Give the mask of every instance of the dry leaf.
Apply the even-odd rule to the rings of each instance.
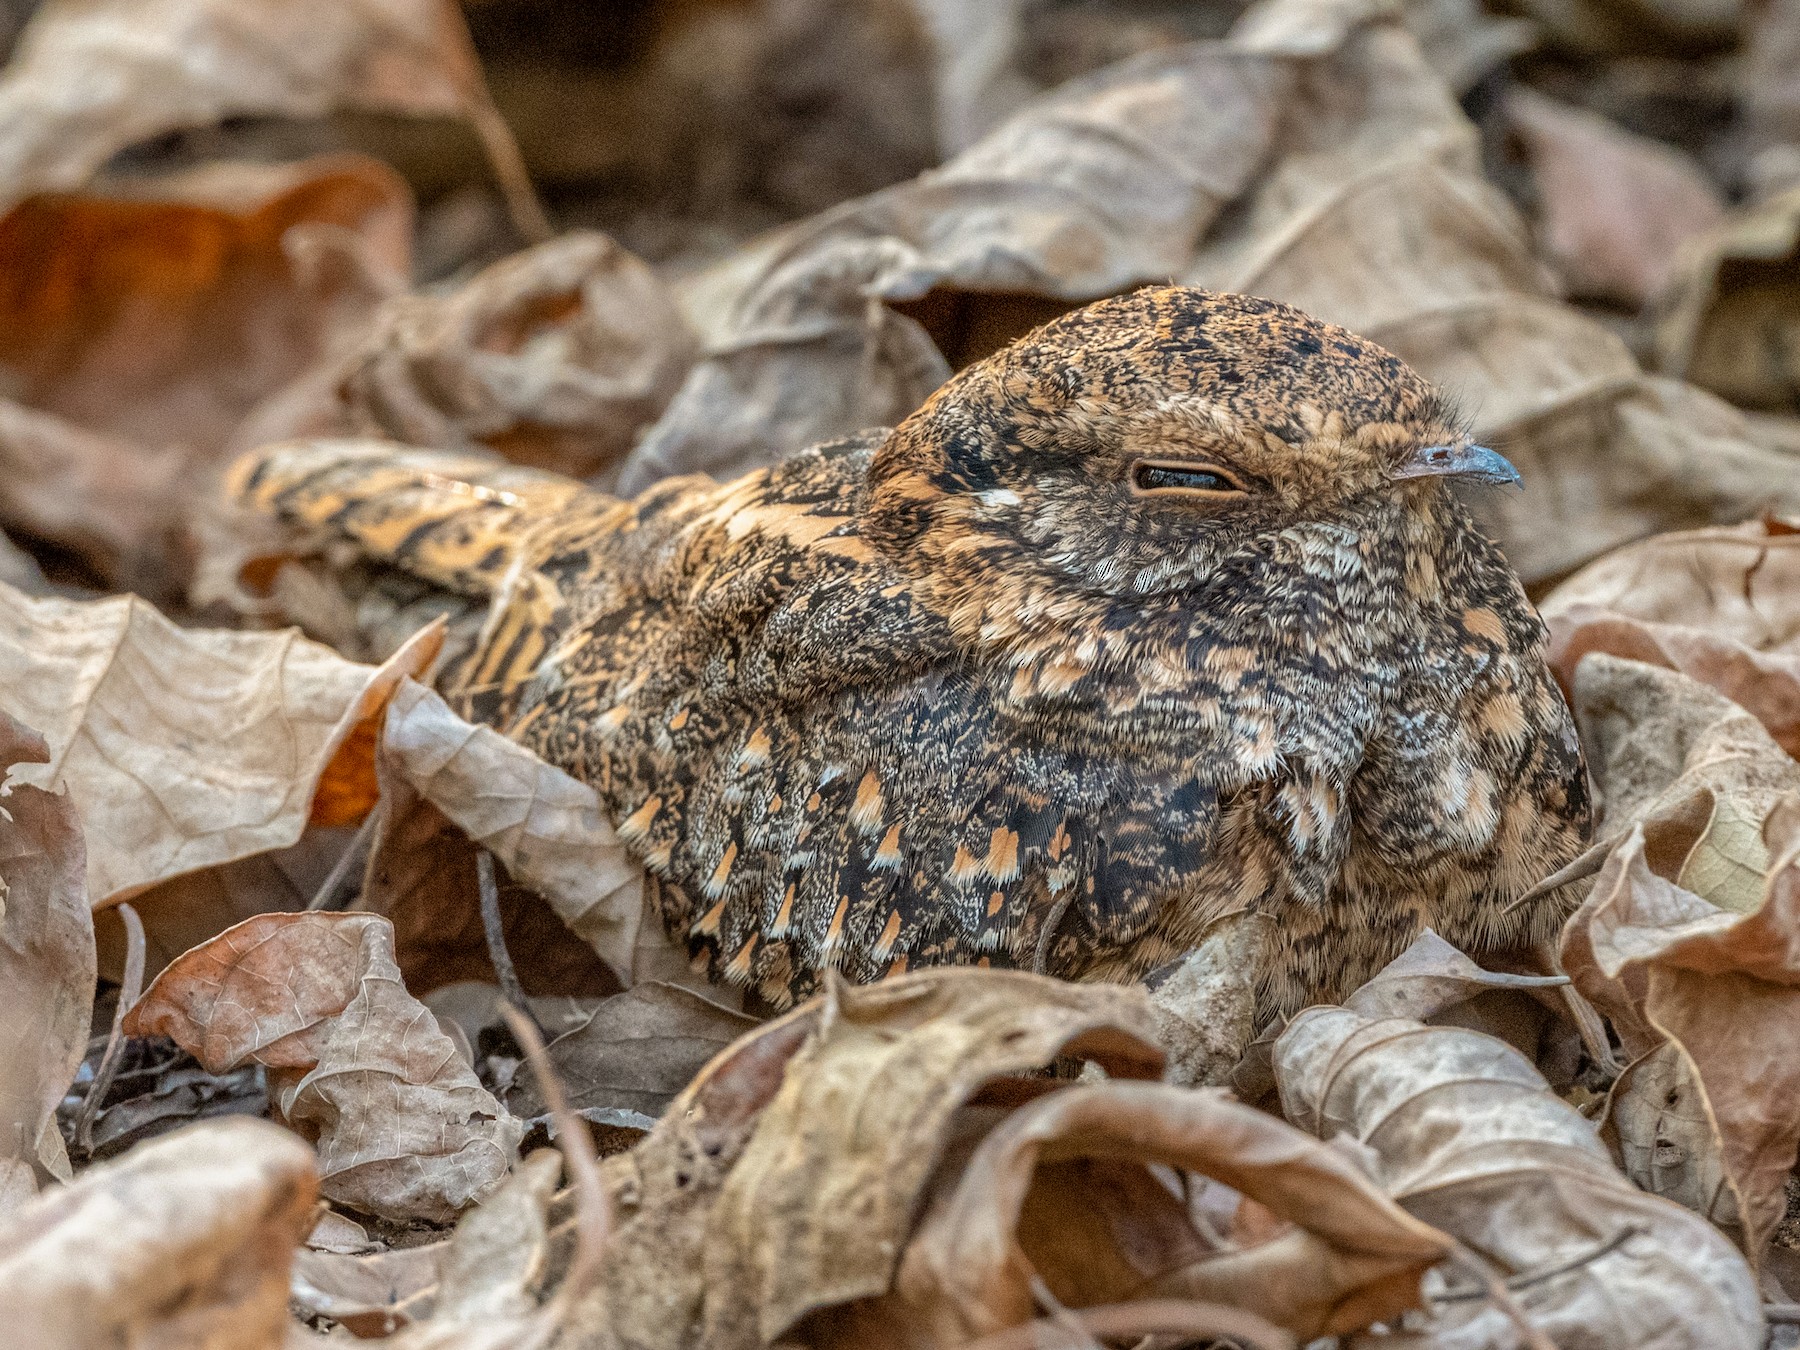
[[[311,1151],[289,1132],[266,1122],[238,1119],[197,1125],[144,1145],[119,1161],[96,1165],[70,1185],[42,1194],[0,1228],[0,1298],[10,1342],[40,1350],[277,1350],[285,1343],[289,1261],[310,1224],[316,1189]]]
[[[51,598],[33,600],[0,586],[0,706],[41,731],[50,747],[50,762],[15,775],[40,786],[65,781],[88,828],[87,891],[96,908],[132,896],[169,878],[294,844],[311,818],[328,824],[357,820],[372,805],[374,793],[372,732],[375,718],[404,675],[421,673],[433,657],[441,635],[428,629],[380,669],[355,665],[293,633],[249,633],[180,629],[134,595],[83,603]]]
[[[1742,912],[1757,904],[1768,859],[1761,839],[1763,822],[1777,800],[1800,789],[1800,765],[1778,747],[1755,716],[1679,672],[1594,652],[1576,667],[1572,702],[1591,773],[1602,799],[1598,835],[1618,842],[1637,824],[1644,825],[1653,869],[1703,891],[1714,905]]]
[[[951,110],[934,98],[933,68],[954,57],[935,51],[914,0],[655,0],[632,10],[568,11],[569,31],[544,22],[544,11],[472,7],[466,13],[488,64],[495,101],[516,130],[533,173],[541,180],[588,185],[599,179],[648,216],[650,230],[697,221],[733,236],[822,209],[919,171],[935,161]]]
[[[509,1180],[463,1217],[439,1259],[439,1282],[425,1299],[414,1299],[415,1324],[389,1342],[397,1350],[526,1350],[547,1340],[555,1309],[541,1310],[536,1294],[548,1267],[548,1210],[561,1170],[561,1158],[552,1150],[542,1150],[525,1159]]]
[[[290,1291],[293,1302],[310,1314],[331,1318],[360,1336],[383,1337],[410,1323],[419,1300],[438,1283],[440,1265],[449,1239],[421,1246],[356,1254],[302,1248],[295,1256]]]
[[[130,898],[146,930],[146,971],[153,975],[182,953],[257,913],[306,909],[346,850],[353,846],[357,829],[351,826],[308,824],[297,843],[174,877]],[[111,907],[95,912],[95,925],[101,975],[116,980],[123,972],[126,931]],[[326,778],[344,786],[367,787],[360,730],[327,770]]]
[[[389,300],[348,353],[303,379],[303,389],[286,391],[240,428],[234,443],[239,450],[298,436],[371,434],[414,445],[450,449],[491,448],[516,461],[586,479],[615,463],[630,447],[637,432],[661,412],[692,360],[694,340],[666,287],[648,266],[604,235],[577,231],[495,263],[448,296],[406,295]]]
[[[396,909],[394,876],[435,860],[420,856],[410,866],[406,856],[422,847],[414,840],[437,836],[417,804],[422,802],[473,842],[492,851],[514,881],[542,896],[563,923],[627,984],[631,983],[644,915],[642,870],[619,842],[595,791],[489,727],[471,724],[454,713],[437,693],[410,681],[401,683],[388,710],[378,761],[386,788],[381,833],[370,868],[372,878],[388,877],[365,903],[391,913]],[[453,925],[459,907],[441,890],[420,896],[430,907],[429,924]]]
[[[638,985],[603,1002],[584,1024],[549,1043],[546,1053],[571,1107],[593,1118],[597,1112],[634,1112],[655,1119],[704,1065],[738,1037],[755,1028],[758,1022],[689,990],[657,981]],[[516,1083],[507,1103],[515,1115],[528,1120],[546,1114],[548,1107],[536,1082]]]
[[[1537,235],[1542,250],[1574,294],[1639,307],[1658,292],[1670,274],[1682,243],[1716,227],[1726,216],[1722,197],[1695,162],[1673,147],[1627,131],[1599,115],[1563,104],[1520,87],[1507,95],[1507,111],[1532,177],[1537,206]]]
[[[1403,1017],[1426,1022],[1470,1001],[1498,991],[1526,991],[1561,987],[1569,981],[1563,976],[1535,976],[1486,970],[1428,928],[1401,954],[1345,1000],[1346,1007],[1368,1017]]]
[[[1565,961],[1596,1006],[1626,1010],[1619,1020],[1630,1028],[1668,1040],[1678,1057],[1655,1044],[1613,1088],[1612,1123],[1634,1181],[1681,1201],[1740,1231],[1746,1251],[1756,1258],[1785,1209],[1785,1184],[1800,1145],[1800,1068],[1786,1051],[1800,1034],[1800,797],[1788,797],[1767,816],[1768,850],[1775,856],[1759,901],[1749,912],[1726,911],[1652,869],[1642,825],[1614,850],[1592,891],[1564,934]]]
[[[1714,46],[1731,40],[1746,3],[1742,0],[1591,0],[1519,0],[1514,7],[1544,26],[1548,37],[1558,45],[1588,54],[1619,54],[1640,51],[1648,42],[1677,47]]]
[[[1169,1058],[1164,1080],[1184,1086],[1226,1084],[1255,1035],[1256,973],[1265,964],[1258,949],[1266,939],[1265,922],[1244,911],[1219,922],[1193,951],[1147,976],[1144,981],[1159,1019],[1157,1040]]]
[[[1800,284],[1796,283],[1800,253],[1800,184],[1739,211],[1689,251],[1675,281],[1660,300],[1655,344],[1658,366],[1747,407],[1793,412],[1800,409]]]
[[[184,481],[190,454],[180,447],[156,448],[86,430],[61,418],[0,398],[0,514],[7,526],[70,549],[100,581],[161,596],[174,590],[174,560],[183,547],[178,523],[184,511]],[[46,591],[20,586],[33,595]]]
[[[262,915],[244,922],[181,957],[160,974],[126,1020],[129,1035],[167,1034],[215,1074],[254,1059],[270,1068],[272,1103],[286,1121],[318,1143],[321,1193],[338,1204],[395,1221],[446,1221],[496,1185],[510,1166],[522,1128],[479,1083],[428,1011],[406,991],[392,956],[392,926],[379,916],[317,912]]]
[[[1067,1307],[1091,1307],[1135,1297],[1183,1297],[1244,1309],[1307,1337],[1351,1331],[1418,1305],[1420,1276],[1449,1253],[1449,1240],[1396,1207],[1348,1156],[1218,1092],[1118,1081],[1065,1088],[1018,1107],[981,1140],[954,1185],[935,1197],[906,1248],[892,1296],[862,1308],[855,1334],[830,1340],[831,1345],[953,1346],[1029,1320],[1035,1315],[1034,1275]],[[1153,1162],[1223,1181],[1286,1222],[1269,1241],[1220,1252],[1196,1230],[1186,1204],[1147,1170]]]
[[[0,146],[0,198],[7,206],[34,193],[78,189],[118,151],[168,132],[253,115],[316,119],[344,107],[417,116],[465,116],[481,136],[528,232],[549,233],[523,180],[516,146],[490,105],[459,9],[445,0],[342,0],[311,8],[270,0],[51,0],[37,8],[0,80],[0,122],[8,131]]]
[[[35,1190],[39,1178],[68,1179],[71,1172],[54,1114],[83,1060],[88,1039],[96,975],[94,932],[85,883],[85,854],[80,826],[70,797],[16,781],[0,797],[0,1044],[8,1048],[0,1057],[0,1217]],[[50,759],[44,739],[5,713],[0,713],[0,778],[19,762],[36,763]]]
[[[1383,1187],[1407,1212],[1455,1237],[1501,1278],[1518,1281],[1513,1296],[1548,1340],[1565,1350],[1594,1350],[1627,1345],[1646,1350],[1757,1350],[1764,1334],[1759,1294],[1751,1272],[1725,1238],[1700,1218],[1667,1201],[1643,1194],[1619,1175],[1588,1121],[1554,1095],[1526,1059],[1497,1039],[1461,1028],[1425,1026],[1405,1018],[1369,1018],[1348,1008],[1316,1007],[1299,1013],[1275,1046],[1275,1065],[1284,1111],[1295,1124],[1325,1139],[1347,1134],[1374,1153]],[[1517,1330],[1464,1274],[1462,1290],[1438,1288],[1433,1318],[1420,1324],[1420,1342],[1441,1350],[1508,1347],[1520,1344]]]
[[[1460,99],[1513,57],[1529,50],[1537,43],[1537,26],[1527,20],[1493,14],[1478,0],[1402,0],[1406,28],[1417,38],[1428,64]]]
[[[621,1222],[610,1262],[594,1295],[578,1310],[582,1346],[760,1346],[778,1338],[810,1312],[886,1292],[923,1191],[959,1107],[988,1082],[1035,1069],[1062,1055],[1095,1059],[1115,1076],[1152,1077],[1162,1068],[1147,1001],[1136,988],[1067,984],[1018,972],[942,969],[911,974],[861,989],[834,982],[827,994],[752,1032],[711,1062],[669,1108],[649,1138],[618,1160]]]
[[[345,330],[365,321],[381,296],[358,276],[309,264],[293,250],[303,240],[331,239],[360,250],[377,270],[405,275],[412,213],[410,190],[390,168],[361,156],[333,156],[282,166],[218,163],[179,177],[122,184],[81,195],[31,197],[0,220],[0,374],[12,402],[0,402],[0,509],[7,523],[75,550],[106,583],[167,595],[179,586],[185,565],[181,529],[198,493],[196,480],[220,457],[233,428],[257,401],[312,365]]]
[[[1584,655],[1596,651],[1675,669],[1713,688],[1758,717],[1778,743],[1791,754],[1800,753],[1800,532],[1778,520],[1657,536],[1609,553],[1557,587],[1539,606],[1551,633],[1550,663],[1566,690],[1572,687],[1575,669]]]

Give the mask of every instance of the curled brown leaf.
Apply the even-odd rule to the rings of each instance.
[[[1148,1083],[1114,1082],[1059,1090],[1018,1107],[983,1138],[951,1187],[934,1197],[905,1251],[892,1296],[865,1311],[861,1344],[879,1344],[871,1330],[884,1323],[907,1325],[907,1336],[888,1343],[956,1345],[1034,1316],[1034,1274],[1064,1306],[1095,1306],[1147,1295],[1185,1298],[1247,1310],[1304,1337],[1349,1332],[1418,1305],[1418,1278],[1451,1249],[1446,1237],[1404,1213],[1346,1155],[1222,1094]],[[1180,1199],[1150,1177],[1154,1162],[1222,1181],[1289,1223],[1267,1242],[1220,1251],[1204,1240]]]
[[[300,387],[284,391],[239,428],[233,444],[241,449],[299,436],[368,434],[414,445],[448,449],[489,448],[517,461],[585,479],[611,467],[629,450],[638,431],[661,412],[692,360],[694,339],[666,286],[647,265],[603,234],[579,230],[495,263],[447,296],[411,294],[389,299],[346,353],[303,377]]]
[[[1737,1231],[1754,1260],[1785,1211],[1787,1179],[1800,1145],[1800,1069],[1784,1051],[1800,1033],[1800,796],[1791,796],[1771,810],[1765,827],[1772,860],[1760,902],[1747,912],[1724,910],[1652,869],[1642,825],[1614,850],[1587,900],[1564,933],[1565,960],[1590,999],[1611,1011],[1640,1055],[1613,1090],[1608,1123],[1634,1181],[1689,1204]]]
[[[126,1028],[132,1035],[168,1034],[215,1073],[252,1060],[270,1067],[272,1104],[284,1119],[317,1143],[322,1194],[350,1208],[394,1220],[446,1221],[498,1184],[510,1166],[523,1129],[478,1082],[430,1013],[405,990],[393,959],[391,924],[377,915],[312,912],[262,915],[248,920],[178,959],[162,972],[129,1015]]]

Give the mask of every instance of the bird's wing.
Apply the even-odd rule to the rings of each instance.
[[[318,439],[273,443],[237,458],[227,472],[222,490],[236,508],[279,521],[307,541],[348,543],[364,561],[393,568],[450,591],[474,597],[490,597],[502,583],[519,552],[542,521],[606,509],[612,500],[558,475],[509,464],[498,456],[418,449],[367,439]]]
[[[1218,800],[1198,764],[1158,767],[1055,745],[1007,699],[1010,675],[963,663],[941,622],[849,548],[809,559],[807,584],[784,589],[782,549],[741,560],[717,580],[744,592],[718,605],[755,604],[754,627],[705,629],[689,603],[678,610],[638,596],[618,613],[592,613],[569,631],[567,656],[520,707],[514,731],[543,754],[600,786],[623,836],[659,877],[666,921],[720,977],[751,986],[776,1005],[808,990],[826,967],[863,980],[927,961],[1032,964],[1053,920],[1103,946],[1127,943],[1192,873],[1210,840]]]

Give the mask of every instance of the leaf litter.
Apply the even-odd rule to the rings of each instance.
[[[0,310],[0,527],[6,528],[0,678],[10,780],[0,803],[0,1062],[0,1306],[35,1344],[272,1346],[375,1337],[403,1346],[926,1346],[1127,1343],[1458,1347],[1759,1346],[1800,1294],[1792,915],[1800,844],[1793,465],[1800,450],[1789,310],[1800,139],[1790,71],[1800,7],[1646,1],[1634,29],[1605,6],[1292,0],[1196,5],[762,0],[582,13],[591,42],[545,43],[559,0],[497,20],[486,6],[330,0],[304,16],[190,0],[134,8],[45,0],[0,77]],[[1450,391],[1527,486],[1470,503],[1538,595],[1601,804],[1594,846],[1569,874],[1589,888],[1554,953],[1488,971],[1431,933],[1343,1004],[1266,1021],[1249,978],[1258,925],[1232,915],[1142,986],[1073,985],[1004,970],[927,970],[822,995],[773,1020],[690,971],[594,789],[450,709],[430,680],[493,616],[469,597],[399,591],[314,539],[221,517],[212,502],[231,455],[278,440],[352,438],[369,457],[423,447],[514,464],[533,504],[590,484],[634,492],[673,472],[729,473],[909,412],[954,370],[1083,301],[1166,278],[1280,298],[1371,336]],[[523,163],[555,182],[548,223]]]

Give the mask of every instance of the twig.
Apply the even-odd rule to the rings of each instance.
[[[1643,1234],[1646,1230],[1640,1225],[1628,1224],[1604,1242],[1592,1249],[1552,1267],[1512,1277],[1505,1282],[1505,1288],[1514,1292],[1542,1283],[1596,1261],[1618,1249],[1633,1237]],[[1434,1296],[1432,1302],[1439,1303],[1473,1300],[1487,1297],[1489,1291],[1485,1288],[1453,1291]]]
[[[482,73],[481,60],[459,6],[446,5],[446,23],[438,37],[455,48],[457,85],[463,112],[487,156],[515,227],[529,244],[538,244],[553,238],[555,232],[532,183],[516,138],[495,105]]]
[[[465,113],[487,156],[515,227],[529,244],[538,244],[551,239],[555,232],[532,183],[517,141],[484,88],[465,94]]]
[[[75,1142],[82,1151],[90,1153],[92,1128],[101,1103],[109,1090],[124,1045],[122,1026],[125,1016],[141,995],[146,962],[146,934],[140,917],[130,903],[121,903],[116,907],[126,931],[127,947],[123,977],[105,1050],[76,1122]]]
[[[307,905],[308,912],[339,910],[345,897],[340,894],[349,875],[366,857],[372,842],[380,811],[379,807],[369,812],[345,851],[339,857]]]
[[[487,949],[504,999],[532,1022],[540,1038],[548,1039],[543,1027],[536,1017],[516,973],[505,943],[500,913],[493,855],[484,847],[477,852],[477,867],[480,910]]]
[[[1562,887],[1598,874],[1611,851],[1614,840],[1603,840],[1596,842],[1569,863],[1531,887],[1503,909],[1501,914],[1509,914],[1548,895]]]
[[[1469,1248],[1457,1241],[1451,1260],[1473,1275],[1484,1287],[1477,1296],[1485,1295],[1515,1327],[1528,1350],[1558,1350],[1545,1334],[1532,1324],[1524,1311],[1513,1297],[1511,1289],[1494,1274]]]
[[[1095,1339],[1054,1293],[1036,1270],[1031,1273],[1029,1284],[1035,1302],[1048,1321],[1053,1322],[1068,1334],[1072,1345],[1079,1350],[1104,1350]]]
[[[1113,1340],[1164,1334],[1230,1340],[1247,1350],[1294,1350],[1296,1342],[1288,1332],[1253,1313],[1222,1305],[1182,1299],[1148,1299],[1065,1311],[1065,1315],[1079,1326],[1080,1334],[1092,1340]],[[1056,1320],[1044,1319],[998,1331],[966,1345],[963,1350],[1064,1350],[1082,1343],[1071,1338],[1068,1330]],[[1043,1339],[1047,1331],[1053,1339]]]
[[[1768,1303],[1763,1306],[1763,1314],[1766,1321],[1772,1324],[1787,1325],[1800,1324],[1800,1303]]]
[[[611,1207],[587,1124],[572,1111],[548,1057],[538,1026],[519,1010],[503,1004],[500,1010],[524,1054],[557,1127],[557,1140],[575,1197],[576,1247],[567,1271],[553,1298],[540,1310],[539,1331],[545,1340],[559,1327],[570,1305],[585,1292],[598,1274],[611,1233]]]

